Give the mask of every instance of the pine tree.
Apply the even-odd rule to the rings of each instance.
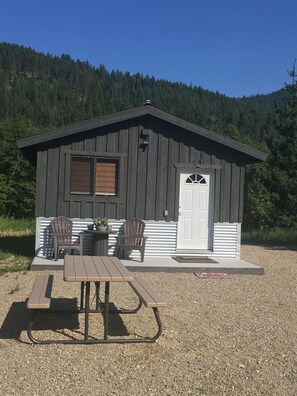
[[[268,180],[269,184],[266,187],[270,189],[273,208],[271,215],[271,221],[274,226],[285,227],[297,226],[297,86],[295,66],[295,61],[293,67],[289,74],[292,79],[292,84],[286,84],[286,90],[288,95],[284,98],[282,106],[276,109],[275,114],[275,129],[276,133],[269,139],[268,143],[271,153],[269,160],[270,176]]]

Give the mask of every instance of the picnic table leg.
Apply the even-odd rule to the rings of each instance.
[[[96,292],[96,310],[99,310],[99,298],[100,288],[100,284],[99,282],[95,282]]]
[[[108,337],[108,328],[109,310],[109,294],[110,284],[111,283],[107,282],[105,284],[105,294],[104,319],[104,339],[106,340]]]
[[[80,306],[80,310],[82,310],[84,305],[83,303],[84,297],[84,289],[85,283],[83,282],[81,282],[81,295]]]
[[[89,307],[90,299],[90,282],[86,282],[86,291],[85,308],[85,332],[84,339],[87,340],[88,340],[88,336],[89,318],[89,313],[90,305]]]

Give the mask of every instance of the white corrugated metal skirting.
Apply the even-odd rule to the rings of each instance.
[[[145,221],[146,225],[145,230],[145,234],[148,238],[146,243],[145,256],[166,257],[176,255],[177,235],[177,222],[153,221]],[[214,236],[213,251],[208,251],[206,255],[211,256],[237,258],[240,254],[240,224],[232,223],[216,223],[214,226]],[[36,223],[36,256],[41,257],[53,257],[53,250],[50,224],[51,218],[38,217]],[[92,253],[92,234],[82,232],[87,229],[87,225],[92,223],[92,219],[73,219],[73,233],[78,234],[82,233],[84,240],[84,254],[89,255]],[[113,255],[116,242],[115,234],[110,234],[108,242],[109,246],[108,254]],[[124,220],[117,221],[109,219],[109,223],[117,233],[121,233],[121,228]],[[139,251],[134,251],[130,254],[133,258],[139,256]],[[194,251],[189,253],[199,255],[199,251]],[[202,255],[206,254],[204,250]]]
[[[220,257],[239,258],[240,256],[241,232],[241,223],[214,223],[214,234],[213,255]]]

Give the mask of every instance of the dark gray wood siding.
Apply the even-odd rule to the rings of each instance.
[[[243,164],[239,153],[172,124],[147,116],[91,130],[47,143],[42,143],[38,149],[37,162],[37,179],[36,216],[52,217],[62,215],[73,218],[94,218],[100,216],[117,219],[136,217],[146,220],[157,220],[178,221],[179,173],[181,169],[211,169],[214,178],[213,211],[214,222],[242,222],[244,177]],[[95,153],[119,156],[121,163],[119,176],[120,188],[118,197],[81,197],[70,194],[70,174],[66,158],[72,153]],[[149,144],[143,147],[142,129],[150,131],[148,136]],[[164,210],[168,210],[168,216],[164,217]]]

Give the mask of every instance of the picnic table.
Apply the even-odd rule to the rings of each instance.
[[[94,256],[66,256],[64,264],[64,280],[67,282],[81,282],[81,309],[85,309],[85,332],[84,339],[88,341],[88,325],[90,309],[90,286],[91,282],[94,282],[96,286],[96,307],[98,310],[99,292],[99,288],[100,282],[105,282],[104,315],[104,339],[106,340],[108,335],[109,301],[110,282],[129,282],[133,281],[133,276],[120,261],[115,257],[110,257],[106,256],[102,257]],[[85,307],[83,304],[84,286],[86,286],[85,301]]]
[[[50,310],[51,294],[53,282],[53,275],[38,275],[27,303],[27,307],[34,312],[28,326],[27,332],[30,339],[33,343],[119,343],[153,342],[162,334],[162,326],[158,309],[166,306],[165,302],[152,287],[140,277],[132,274],[128,270],[117,257],[109,256],[65,256],[64,263],[63,279],[67,282],[78,282],[81,286],[81,292],[80,307],[76,312],[85,314],[84,327],[84,340],[73,339],[55,340],[37,340],[32,334],[36,313],[47,309],[51,312],[57,312],[57,310]],[[156,335],[152,337],[122,338],[108,338],[109,316],[110,313],[136,313],[141,308],[142,304],[153,309],[158,328]],[[137,307],[133,309],[117,309],[110,311],[110,283],[127,282],[139,299],[139,303]],[[104,336],[100,339],[96,339],[89,337],[89,317],[90,313],[102,313],[104,317]],[[96,309],[90,309],[90,293],[91,283],[95,283]],[[104,296],[103,309],[101,309],[99,302],[99,291],[101,283],[105,283],[105,291]],[[63,309],[62,313],[66,313]]]

